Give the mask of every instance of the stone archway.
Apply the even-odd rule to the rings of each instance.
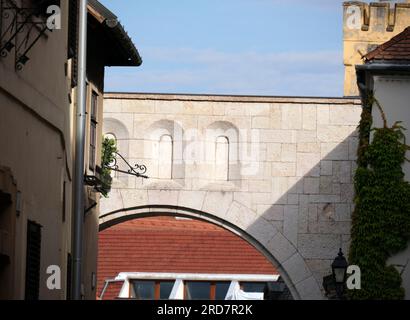
[[[228,207],[224,217],[204,211],[183,206],[154,204],[123,208],[100,215],[100,231],[125,221],[140,218],[163,215],[179,216],[197,219],[215,224],[237,235],[249,243],[268,259],[277,269],[287,285],[294,299],[313,300],[323,299],[321,291],[317,283],[303,258],[289,240],[273,227],[260,220],[254,220],[246,228],[244,224],[244,215],[249,215],[249,209],[237,202],[233,201]],[[243,222],[238,225],[238,221]]]

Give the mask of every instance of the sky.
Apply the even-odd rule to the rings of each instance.
[[[135,44],[143,60],[141,67],[135,68],[107,68],[105,92],[128,92],[177,93],[212,94],[298,96],[343,96],[343,85],[342,0],[101,0],[103,4],[116,14]]]

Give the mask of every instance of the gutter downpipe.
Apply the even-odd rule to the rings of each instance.
[[[76,132],[75,162],[74,185],[74,232],[73,236],[74,240],[73,249],[73,277],[72,300],[81,300],[82,296],[81,292],[82,264],[83,232],[84,214],[84,166],[85,135],[86,113],[86,77],[87,35],[87,0],[79,0],[79,31],[78,54],[78,74],[77,97]]]

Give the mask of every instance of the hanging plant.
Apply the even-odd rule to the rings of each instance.
[[[111,175],[111,171],[108,166],[113,162],[115,158],[115,154],[118,150],[116,145],[116,141],[107,137],[103,138],[102,146],[101,171],[101,175],[102,187],[99,189],[102,195],[107,198],[109,193],[111,189],[112,180]]]

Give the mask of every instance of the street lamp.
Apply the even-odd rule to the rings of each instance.
[[[339,299],[343,299],[344,287],[345,284],[348,265],[348,263],[342,251],[342,249],[340,249],[338,255],[334,260],[331,266],[332,268],[333,279],[334,279],[336,287],[336,292]]]

